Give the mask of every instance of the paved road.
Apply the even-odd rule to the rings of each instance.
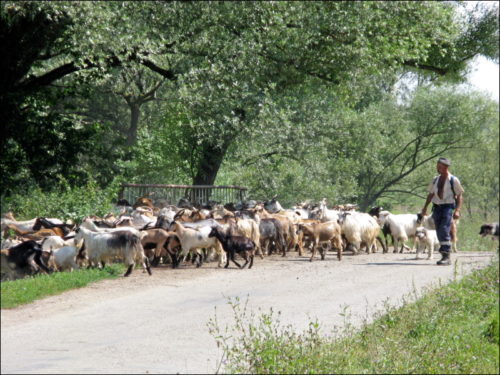
[[[214,316],[214,306],[220,322],[232,323],[232,315],[228,300],[237,296],[244,300],[248,299],[248,306],[253,311],[274,309],[282,312],[281,321],[285,324],[291,324],[299,330],[305,329],[309,321],[316,318],[320,321],[325,332],[342,323],[343,318],[340,314],[347,305],[352,317],[352,322],[358,324],[365,316],[370,316],[386,302],[396,305],[401,304],[401,297],[415,289],[421,293],[422,288],[454,278],[454,269],[460,275],[487,264],[494,255],[489,253],[462,253],[453,256],[457,267],[435,267],[435,260],[414,260],[414,254],[379,254],[346,256],[339,263],[333,253],[324,261],[307,262],[307,257],[298,257],[292,254],[284,258],[277,256],[255,260],[252,270],[218,269],[214,263],[205,264],[201,269],[186,268],[174,270],[167,268],[155,269],[151,278],[138,269],[128,278],[101,281],[85,288],[71,291],[18,308],[1,312],[1,373],[214,373],[221,354],[207,328],[207,321]]]

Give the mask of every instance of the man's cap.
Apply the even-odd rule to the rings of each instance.
[[[442,164],[445,165],[450,166],[451,164],[451,162],[446,158],[442,157],[440,158],[439,158],[437,162]]]

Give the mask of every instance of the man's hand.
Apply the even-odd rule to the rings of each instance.
[[[455,210],[453,214],[453,219],[458,220],[460,217],[460,210]]]
[[[422,216],[426,216],[427,212],[427,208],[423,208],[420,213]]]

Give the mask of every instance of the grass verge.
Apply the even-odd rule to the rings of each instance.
[[[348,323],[341,329],[335,330],[330,336],[321,333],[318,322],[310,322],[309,329],[303,332],[297,332],[290,326],[283,327],[279,320],[279,312],[259,313],[248,312],[246,306],[237,299],[229,301],[235,316],[234,326],[220,327],[216,316],[208,322],[210,332],[223,352],[224,371],[228,373],[358,373],[470,373],[499,374],[499,265],[498,260],[482,270],[477,270],[459,280],[429,290],[420,298],[413,302],[404,301],[403,306],[399,308],[387,306],[384,311],[376,315],[371,323],[366,323],[359,329],[355,329]]]
[[[115,278],[121,276],[125,270],[123,264],[113,264],[102,269],[84,269],[71,272],[56,272],[49,275],[41,275],[13,281],[5,281],[0,284],[1,291],[0,306],[2,309],[7,308],[13,308],[50,295],[54,295],[70,289],[83,287],[90,283],[107,278]]]

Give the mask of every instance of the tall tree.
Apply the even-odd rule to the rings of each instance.
[[[498,59],[498,47],[494,42],[499,30],[492,13],[485,12],[475,19],[459,18],[454,2],[246,2],[3,2],[1,6],[2,44],[17,48],[8,48],[0,68],[5,77],[0,88],[0,113],[4,119],[7,137],[2,138],[1,151],[12,151],[12,141],[27,154],[31,154],[29,144],[17,142],[19,135],[26,131],[33,131],[34,122],[27,121],[26,108],[33,111],[32,98],[43,100],[53,94],[52,83],[65,80],[69,86],[78,87],[83,83],[96,83],[115,67],[140,65],[176,84],[177,93],[183,114],[182,126],[189,129],[179,133],[188,137],[181,142],[192,147],[192,178],[195,183],[212,184],[228,152],[238,138],[254,136],[259,130],[258,119],[268,98],[278,97],[290,89],[314,82],[327,84],[335,94],[335,100],[350,105],[361,102],[359,109],[366,107],[368,102],[361,103],[367,92],[375,99],[377,90],[372,90],[378,77],[390,77],[407,69],[425,71],[434,76],[458,75],[465,66],[463,62],[479,54]],[[128,97],[132,107],[131,125],[137,124],[137,95]],[[35,164],[28,158],[26,162],[35,170]]]

